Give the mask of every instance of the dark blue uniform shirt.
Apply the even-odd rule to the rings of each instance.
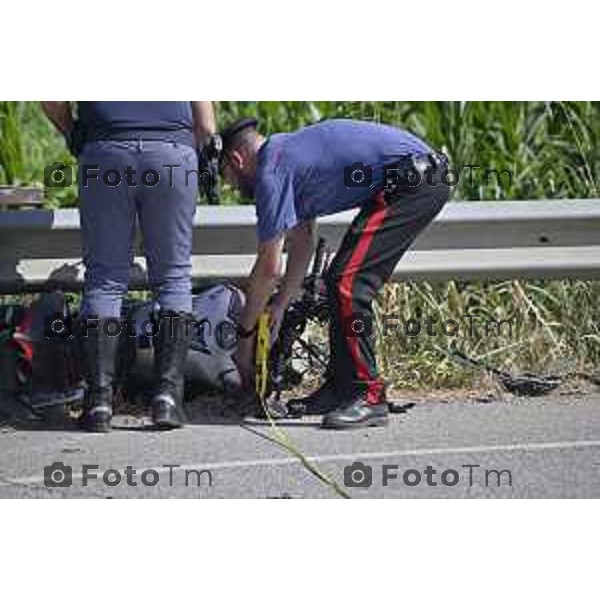
[[[78,103],[78,118],[84,141],[109,140],[133,140],[140,139],[147,140],[170,141],[181,143],[194,147],[193,120],[191,102],[115,101],[83,101]]]
[[[384,167],[392,164],[404,156],[433,152],[423,141],[409,132],[390,126],[368,122],[336,119],[325,121],[302,129],[296,132],[271,135],[259,150],[254,191],[257,215],[259,240],[266,241],[306,220],[360,206],[365,201],[384,186]],[[347,169],[355,163],[362,163],[373,170],[370,185],[348,186],[348,177],[352,171]]]

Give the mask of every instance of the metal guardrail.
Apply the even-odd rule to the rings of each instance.
[[[531,278],[598,278],[600,274],[600,200],[574,200],[450,202],[418,239],[395,270],[394,278],[417,280]],[[82,284],[81,246],[78,209],[49,210],[29,209],[0,211],[0,292],[9,292],[55,288],[78,289]],[[250,271],[256,246],[254,206],[209,207],[200,205],[196,214],[193,243],[193,278],[196,285],[217,279],[243,280]],[[337,247],[356,211],[348,211],[319,219],[319,235],[325,237],[331,249]],[[131,288],[143,288],[147,285],[144,260],[137,257],[132,269]],[[136,254],[140,255],[141,241],[138,236]]]

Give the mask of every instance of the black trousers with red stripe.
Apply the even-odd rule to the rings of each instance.
[[[449,188],[435,178],[433,182],[436,187],[423,181],[418,187],[400,186],[393,190],[385,190],[376,194],[364,205],[346,233],[326,275],[327,292],[332,312],[330,323],[330,358],[329,375],[333,379],[340,394],[347,399],[352,399],[364,393],[368,402],[375,403],[383,399],[383,383],[378,374],[374,345],[374,325],[372,303],[376,295],[388,280],[397,264],[414,240],[442,209],[449,196]]]

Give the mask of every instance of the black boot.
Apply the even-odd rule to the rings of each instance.
[[[189,323],[194,318],[189,314],[170,311],[159,313],[160,330],[154,338],[156,389],[152,401],[152,416],[154,424],[161,429],[172,429],[182,427],[186,420],[183,405],[185,365],[191,334],[195,328]]]
[[[339,407],[342,399],[339,394],[332,377],[328,377],[320,387],[314,392],[307,396],[299,398],[293,398],[287,402],[287,409],[291,416],[296,417],[314,415],[323,415],[332,411]]]
[[[105,325],[108,319],[99,319],[95,328],[82,323],[80,329],[80,339],[85,380],[87,385],[86,395],[84,403],[84,411],[79,421],[81,427],[89,431],[106,433],[111,430],[111,424],[113,400],[113,386],[115,366],[115,360],[119,338],[116,334],[112,335],[108,334]],[[114,319],[109,320],[114,323]],[[113,324],[111,330],[115,328]]]
[[[388,424],[389,407],[385,395],[385,390],[383,384],[377,394],[377,398],[368,398],[367,391],[363,383],[352,385],[349,391],[349,400],[345,401],[342,406],[324,416],[321,426],[327,429],[352,429],[377,426],[384,426]]]

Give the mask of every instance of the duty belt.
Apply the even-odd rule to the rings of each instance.
[[[435,173],[446,169],[448,165],[448,159],[445,154],[438,152],[428,153],[404,156],[396,163],[389,167],[391,174],[397,169],[397,173],[393,176],[398,178],[390,181],[387,187],[389,189],[406,186],[411,187],[416,187],[419,183],[415,177],[418,172],[420,181],[423,181],[428,171]]]

